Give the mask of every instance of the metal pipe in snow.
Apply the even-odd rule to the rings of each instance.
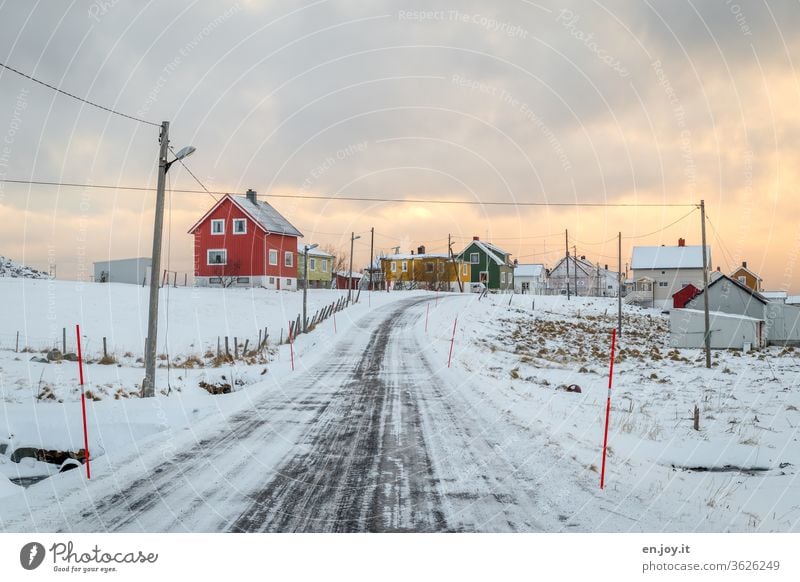
[[[612,337],[610,363],[609,377],[605,423],[603,450],[600,485],[601,490],[604,489],[604,482],[606,461],[609,421],[610,417],[610,408],[613,373],[614,358],[616,339],[616,328],[612,328]]]
[[[292,323],[290,320],[289,325],[289,332],[288,339],[290,347],[291,362],[292,370],[293,372],[295,368],[294,363],[293,348],[292,327]]]
[[[457,321],[457,314],[454,321],[453,333],[451,339],[451,343],[448,361],[448,368],[450,368],[453,351],[454,341],[456,329]]]
[[[76,331],[79,373],[79,377],[81,389],[81,395],[82,417],[84,441],[85,459],[87,479],[91,479],[90,464],[90,456],[88,442],[88,433],[86,413],[85,391],[83,390],[84,382],[82,363],[82,354],[80,332],[79,324],[76,324]]]

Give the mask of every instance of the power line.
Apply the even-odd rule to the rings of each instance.
[[[434,200],[394,198],[376,198],[357,196],[323,196],[292,194],[268,194],[270,198],[336,201],[371,202],[426,204],[522,207],[633,207],[637,208],[696,207],[695,203],[674,204],[652,203],[600,203],[578,202],[563,203],[551,202],[508,202],[486,201],[452,200]],[[23,184],[106,189],[116,190],[155,191],[153,187],[145,187],[68,183],[28,180],[0,179],[2,182]],[[220,195],[231,194],[242,195],[244,193],[202,190],[173,189],[173,192]]]
[[[151,122],[146,120],[117,111],[73,94],[33,77],[14,68],[4,63],[0,63],[0,67],[4,68],[32,81],[78,101],[92,106],[110,113],[142,123],[157,127],[160,127],[160,124]]]
[[[203,189],[216,203],[218,200],[206,187],[192,171],[188,167],[184,162],[183,159],[177,159],[181,165],[189,174]],[[174,149],[170,146],[168,146],[173,155],[176,155]]]
[[[679,222],[683,220],[694,213],[698,209],[696,208],[690,211],[690,212],[671,223],[660,229],[646,234],[626,237],[621,237],[625,240],[627,240],[643,238],[657,234],[673,226]]]

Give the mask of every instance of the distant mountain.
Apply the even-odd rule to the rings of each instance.
[[[21,278],[46,279],[50,278],[49,274],[27,266],[19,264],[8,258],[0,256],[0,277]]]

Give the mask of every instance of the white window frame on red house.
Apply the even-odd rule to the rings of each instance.
[[[292,251],[285,251],[284,262],[284,266],[287,267],[293,267],[293,255]]]
[[[222,266],[227,265],[227,249],[207,249],[207,266]],[[223,258],[223,262],[210,262],[211,253],[222,253]]]
[[[233,234],[236,235],[247,234],[247,219],[243,218],[237,218],[233,220]],[[242,231],[237,230],[237,225],[242,223],[243,227]]]
[[[276,249],[269,249],[269,265],[273,266],[277,266],[278,262],[278,250]]]
[[[211,235],[225,235],[225,219],[211,219]],[[215,231],[215,225],[221,225],[221,229],[219,232]]]

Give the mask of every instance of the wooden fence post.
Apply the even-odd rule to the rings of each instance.
[[[230,356],[229,345],[228,336],[225,336],[225,353],[226,357],[229,357]]]
[[[246,339],[243,349],[243,357],[246,357],[247,355],[247,348],[249,343],[249,339]]]
[[[238,359],[238,340],[236,336],[235,335],[233,339],[234,341],[234,358],[237,359]]]
[[[16,339],[15,352],[18,352],[19,350],[19,331],[17,331],[16,334]]]
[[[62,328],[62,354],[66,354],[66,328]]]
[[[107,358],[107,341],[105,335],[103,338],[103,348],[104,358]]]

